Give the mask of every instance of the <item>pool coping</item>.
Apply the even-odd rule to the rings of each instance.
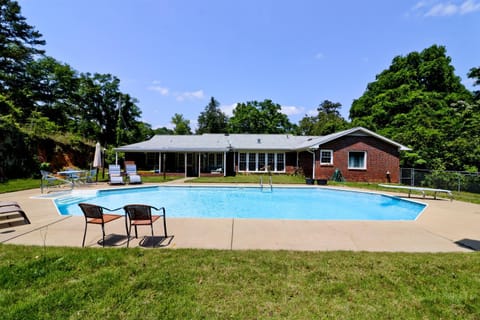
[[[359,251],[424,252],[468,252],[480,250],[480,233],[478,229],[480,222],[480,205],[445,199],[413,199],[428,205],[415,221],[337,221],[237,219],[187,218],[166,218],[170,238],[164,239],[162,237],[146,238],[146,243],[136,239],[129,243],[133,247],[153,244],[163,248],[195,248],[233,250],[280,250],[325,251],[336,250]],[[73,216],[59,216],[52,201],[37,198],[41,190],[36,189],[11,193],[0,194],[0,200],[17,201],[25,211],[32,223],[28,225],[17,226],[0,230],[0,243],[6,244],[80,247],[85,224],[83,217]],[[107,247],[125,247],[126,241],[124,220],[120,219],[106,225]],[[102,247],[98,241],[101,237],[100,228],[89,226],[86,243],[90,247]],[[400,196],[402,195],[394,192],[380,192],[343,187],[334,189]],[[94,190],[120,188],[99,183],[84,188]],[[181,186],[233,186],[230,184],[194,184],[181,182]],[[144,186],[165,186],[171,184],[179,186],[179,182],[164,184],[144,184]],[[160,224],[155,224],[156,233],[161,234]],[[140,236],[148,234],[147,230],[139,229]],[[323,186],[309,186],[306,188],[332,188]],[[234,186],[253,187],[247,184],[235,184]],[[306,187],[295,185],[284,185],[288,187]]]

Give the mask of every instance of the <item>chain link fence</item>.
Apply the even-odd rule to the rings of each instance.
[[[475,193],[480,193],[480,173],[478,172],[474,173],[462,171],[448,171],[432,170],[409,168],[401,168],[400,173],[400,180],[401,184],[412,186],[427,187],[431,188],[446,189],[456,191],[463,191]]]

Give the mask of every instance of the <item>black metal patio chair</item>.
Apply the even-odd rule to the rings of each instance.
[[[132,225],[135,227],[135,238],[138,238],[137,226],[146,226],[150,225],[151,229],[151,234],[154,238],[153,223],[160,218],[163,217],[164,235],[167,239],[166,215],[164,207],[158,208],[149,205],[139,204],[131,204],[124,206],[126,217],[127,238],[128,236],[127,245],[128,248],[129,244]],[[152,209],[154,209],[162,213],[157,215],[152,215]]]
[[[85,219],[85,227],[83,239],[82,243],[82,247],[84,247],[86,236],[87,228],[88,224],[94,224],[101,225],[102,231],[102,246],[105,247],[105,229],[104,224],[108,223],[118,219],[122,217],[122,215],[112,214],[105,214],[103,210],[112,211],[116,211],[122,208],[110,209],[96,205],[92,204],[84,203],[78,203],[84,215]]]

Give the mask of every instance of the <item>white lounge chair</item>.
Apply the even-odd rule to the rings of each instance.
[[[126,173],[128,178],[129,184],[138,184],[142,183],[142,181],[141,176],[137,174],[137,169],[135,164],[127,164],[125,165]]]
[[[121,174],[121,170],[119,165],[109,165],[109,179],[110,179],[109,183],[113,185],[114,184],[124,184],[123,176]]]

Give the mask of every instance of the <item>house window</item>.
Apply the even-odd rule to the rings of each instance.
[[[350,169],[366,169],[366,161],[367,153],[364,151],[357,151],[353,152],[349,152],[348,167]]]
[[[268,157],[267,162],[268,170],[271,171],[275,171],[275,154],[273,153],[268,153],[267,155]]]
[[[333,151],[331,150],[320,150],[320,164],[323,165],[333,165]]]
[[[258,156],[258,170],[261,171],[265,171],[267,170],[266,166],[265,157],[265,153],[259,153]]]
[[[239,165],[238,170],[240,171],[253,172],[263,172],[267,171],[276,172],[285,172],[285,153],[258,153],[252,152],[250,153],[239,153],[238,161]]]
[[[255,153],[249,153],[248,156],[248,171],[252,172],[257,171],[256,168],[256,158],[257,154]]]
[[[247,154],[245,153],[240,153],[239,156],[239,171],[246,171],[246,164]]]
[[[284,171],[285,169],[285,162],[284,158],[285,158],[283,153],[278,153],[277,156],[276,170],[274,171]]]

